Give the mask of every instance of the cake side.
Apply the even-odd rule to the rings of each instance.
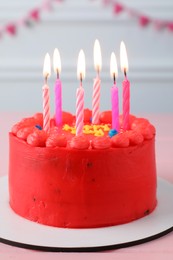
[[[40,147],[31,145],[27,143],[28,134],[25,140],[20,139],[15,132],[9,134],[10,146],[9,169],[9,181],[10,205],[16,213],[28,219],[42,224],[59,227],[78,228],[84,228],[108,226],[126,223],[134,220],[143,217],[153,211],[157,204],[156,195],[156,188],[157,184],[156,175],[155,150],[155,134],[151,126],[150,134],[146,135],[146,129],[142,142],[138,135],[130,139],[128,134],[128,146],[127,143],[127,133],[121,136],[121,142],[107,136],[91,138],[87,133],[88,142],[81,142],[83,145],[87,143],[87,147],[76,146],[76,142],[71,141],[76,137],[67,131],[60,134],[67,137],[65,142],[61,140],[61,146],[46,147],[47,141],[50,136],[45,138],[44,146]],[[144,131],[138,120],[138,133]],[[133,118],[131,125],[134,128],[136,118]],[[104,145],[100,146],[100,140],[104,140]],[[77,140],[77,145],[82,144]]]

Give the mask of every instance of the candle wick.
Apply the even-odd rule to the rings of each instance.
[[[82,88],[82,82],[83,78],[82,77],[82,73],[80,73],[80,85]]]
[[[124,74],[126,80],[127,78],[127,72],[125,68],[124,69]]]
[[[48,73],[45,77],[45,83],[47,86],[48,77]]]
[[[57,68],[57,79],[59,79],[59,70]]]
[[[114,72],[113,76],[114,86],[116,83],[116,77]]]
[[[99,66],[97,66],[97,76],[99,79],[100,73]]]

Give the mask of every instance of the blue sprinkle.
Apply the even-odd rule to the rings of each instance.
[[[114,129],[111,129],[108,134],[110,134],[108,135],[112,138],[114,135],[118,134],[118,131]]]
[[[92,116],[90,119],[90,123],[92,123]]]
[[[42,127],[40,125],[36,125],[34,126],[40,130],[42,130]]]

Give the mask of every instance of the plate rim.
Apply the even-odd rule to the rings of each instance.
[[[152,235],[126,242],[120,243],[111,243],[102,245],[84,246],[57,246],[44,245],[41,245],[17,241],[9,237],[8,239],[1,234],[1,228],[0,231],[0,242],[8,245],[17,247],[22,248],[42,251],[51,252],[96,252],[108,250],[118,249],[122,248],[129,247],[145,243],[159,238],[173,231],[173,220],[168,227],[163,230]],[[6,175],[2,177],[0,177],[0,193],[4,192],[7,200],[9,194],[5,194],[5,192],[8,193],[8,176]],[[53,228],[51,227],[45,226],[25,219],[19,216],[14,212],[13,212],[8,204],[7,206],[9,211],[10,208],[12,215],[16,216],[21,222],[22,220],[29,223],[35,223],[33,224],[36,228],[36,226],[41,226],[41,228],[46,229]],[[168,185],[171,190],[172,193],[173,191],[173,184],[164,179],[163,179],[159,177],[158,180],[159,185],[162,185],[162,187],[167,187]],[[128,225],[130,227],[131,223],[135,223],[140,222],[141,218],[138,220],[134,221],[127,224],[119,225],[118,226],[124,227]],[[108,228],[95,228],[93,229],[89,229],[93,231],[93,232],[99,229],[105,230]],[[152,213],[147,216],[141,219],[145,219],[146,219],[154,213]],[[116,225],[112,227],[107,227],[116,229]],[[2,187],[3,184],[4,186],[4,182],[6,183],[6,187]],[[67,229],[59,228],[61,229],[61,231],[66,230],[67,232]],[[173,208],[171,213],[173,217]],[[81,229],[81,232],[83,230],[87,230],[85,229]],[[3,191],[1,191],[1,188],[2,188]],[[79,233],[80,229],[76,229],[79,230]]]

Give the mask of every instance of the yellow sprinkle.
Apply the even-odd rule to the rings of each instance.
[[[76,134],[76,130],[77,129],[73,128],[72,127],[71,134]]]
[[[94,136],[104,136],[104,132],[100,129],[99,130],[95,132]]]
[[[63,130],[67,131],[71,130],[71,127],[67,124],[66,123],[63,127]]]
[[[84,128],[84,130],[89,131],[90,127],[89,125],[85,125]]]
[[[103,129],[105,131],[109,131],[110,129],[111,128],[107,125],[105,125]]]
[[[99,125],[93,125],[94,132],[95,131],[99,129]]]

